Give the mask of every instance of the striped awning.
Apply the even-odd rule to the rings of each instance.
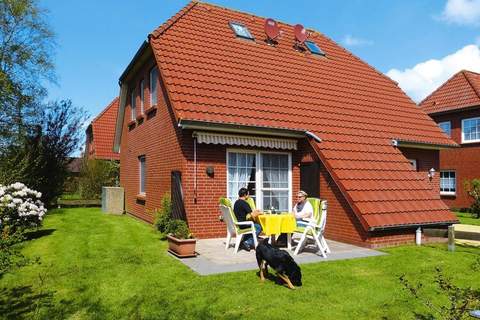
[[[198,143],[227,145],[248,146],[267,148],[275,149],[292,150],[297,150],[297,140],[293,139],[277,138],[255,136],[241,135],[237,135],[200,131],[193,132],[193,136],[197,138]]]

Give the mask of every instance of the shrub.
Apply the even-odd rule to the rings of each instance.
[[[476,216],[476,218],[480,218],[480,179],[474,179],[470,181],[468,180],[467,179],[464,183],[465,190],[466,190],[468,194],[472,197],[474,201],[471,206],[470,211],[472,214]]]
[[[119,169],[119,165],[116,161],[104,160],[91,160],[85,159],[81,171],[79,181],[79,192],[83,199],[101,199],[102,186],[118,186]]]
[[[178,239],[187,239],[192,238],[192,234],[191,234],[186,222],[182,220],[178,219],[172,219],[174,220],[170,220],[168,224],[166,230],[167,228],[166,233],[171,235]]]
[[[40,199],[42,195],[40,192],[27,188],[24,184],[18,182],[7,186],[0,185],[0,228],[1,234],[13,234],[19,231],[21,232],[27,229],[41,226],[40,225],[43,217],[47,211]]]
[[[157,210],[154,211],[155,220],[154,224],[155,228],[163,234],[166,234],[167,232],[168,223],[171,221],[172,206],[170,194],[166,193],[162,198],[161,203],[161,208]]]

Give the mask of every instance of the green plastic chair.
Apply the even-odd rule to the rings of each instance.
[[[253,198],[249,197],[250,198],[247,198],[246,202],[247,202],[252,210],[252,211],[256,210],[256,207],[255,202]]]
[[[255,248],[257,246],[258,242],[254,225],[253,221],[248,221],[238,222],[238,221],[233,211],[231,200],[223,197],[219,199],[219,206],[222,213],[223,219],[226,224],[227,228],[226,244],[225,249],[227,250],[230,246],[230,242],[233,237],[237,238],[236,239],[234,252],[237,253],[239,249],[241,241],[244,235],[248,234],[252,234],[254,241]],[[240,226],[249,226],[249,228],[241,229]]]
[[[326,254],[331,252],[329,247],[324,237],[324,233],[326,224],[327,214],[327,201],[314,198],[308,198],[307,200],[312,204],[313,210],[313,219],[304,219],[307,224],[305,227],[297,227],[294,232],[294,234],[301,234],[301,238],[297,245],[295,250],[294,255],[298,255],[301,249],[306,245],[308,238],[313,238],[319,251],[322,257],[326,257]]]

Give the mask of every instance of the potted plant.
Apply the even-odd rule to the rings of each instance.
[[[196,244],[196,239],[194,239],[185,221],[177,219],[173,219],[168,222],[167,231],[167,238],[169,247],[168,251],[178,257],[184,258],[185,257],[192,257],[196,256],[195,248]]]

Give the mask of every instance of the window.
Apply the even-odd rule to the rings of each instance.
[[[291,211],[291,154],[287,153],[277,153],[244,151],[229,151],[227,154],[227,165],[228,169],[227,184],[227,196],[234,202],[238,197],[238,190],[242,187],[246,187],[249,191],[251,197],[255,200],[257,207],[266,210],[270,210],[273,206],[276,210],[283,211]]]
[[[415,159],[408,159],[408,160],[412,166],[415,171],[417,171],[417,160]]]
[[[449,121],[445,121],[447,122],[442,122],[438,123],[438,125],[450,138],[451,136],[451,122]]]
[[[139,194],[145,195],[143,194],[147,193],[145,191],[146,171],[146,160],[145,156],[141,156],[138,158],[139,162]]]
[[[480,142],[480,117],[478,118],[474,118],[466,119],[462,120],[462,143],[465,142]]]
[[[234,22],[229,22],[229,24],[232,30],[233,30],[237,37],[239,37],[247,39],[254,40],[253,36],[251,34],[246,26],[240,23]]]
[[[158,74],[158,70],[155,66],[150,72],[150,106],[156,106],[157,104],[157,84]]]
[[[145,113],[144,112],[144,80],[141,80],[140,85],[140,100],[141,104],[140,106],[141,114]]]
[[[136,119],[136,103],[135,88],[133,88],[130,95],[131,99],[131,119],[134,120]]]
[[[456,191],[456,175],[455,171],[441,171],[440,174],[440,193],[443,195],[455,195]]]
[[[315,42],[311,41],[305,41],[305,44],[306,46],[312,54],[320,55],[324,56],[325,54]]]

